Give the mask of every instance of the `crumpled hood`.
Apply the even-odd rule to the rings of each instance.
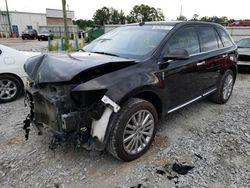
[[[64,82],[72,80],[78,74],[91,69],[111,63],[121,63],[121,62],[125,63],[134,62],[133,60],[125,59],[126,58],[115,57],[107,55],[97,54],[85,52],[75,52],[77,53],[67,54],[56,53],[52,54],[44,54],[37,56],[28,59],[24,66],[25,71],[32,80],[36,83]]]

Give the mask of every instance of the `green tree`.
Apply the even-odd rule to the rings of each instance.
[[[119,16],[119,23],[121,24],[125,24],[126,22],[126,17],[123,11],[121,9],[118,16]]]
[[[119,24],[120,21],[119,14],[118,10],[111,8],[110,9],[110,24]]]
[[[193,21],[197,21],[199,17],[199,15],[198,14],[194,14],[191,20]]]
[[[73,21],[73,24],[78,26],[80,29],[84,30],[88,27],[93,27],[94,23],[93,20],[87,20],[79,19],[75,21]]]
[[[224,25],[227,25],[228,23],[228,18],[225,16],[221,16],[223,17],[217,17],[216,22],[217,23]]]
[[[183,21],[187,21],[187,18],[185,16],[181,15],[177,17],[177,20]]]
[[[96,10],[95,15],[94,13],[93,19],[96,24],[101,25],[108,24],[110,20],[111,14],[110,9],[106,7],[103,7],[103,8]]]
[[[202,17],[200,20],[206,22],[211,22],[212,20],[212,18],[207,16]]]
[[[99,25],[110,24],[125,24],[126,18],[126,17],[123,11],[121,10],[119,11],[113,8],[103,7],[103,8],[96,10],[96,11],[93,17],[94,22]]]
[[[137,5],[133,7],[132,12],[131,10],[130,15],[127,16],[127,21],[130,23],[138,22],[155,21],[163,21],[165,18],[164,14],[163,14],[161,9],[156,9],[147,5],[141,4],[142,5]]]

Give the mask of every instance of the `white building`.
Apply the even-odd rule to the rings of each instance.
[[[47,26],[51,25],[55,26],[62,26],[63,24],[63,14],[62,10],[54,9],[50,9],[46,8],[46,13],[37,13],[25,12],[13,11],[9,11],[10,21],[11,27],[13,32],[15,36],[19,37],[24,30],[27,29],[35,29],[39,31],[39,28],[43,26]],[[0,11],[0,33],[9,33],[10,29],[6,11],[2,11],[1,13]],[[74,18],[74,11],[67,11],[67,22],[69,26],[73,25],[72,21]]]
[[[17,36],[22,34],[20,33],[26,29],[34,29],[38,30],[39,26],[43,25],[47,25],[46,16],[46,14],[41,13],[37,13],[21,12],[13,11],[15,12],[10,12],[10,20],[12,27],[12,31],[17,33]]]

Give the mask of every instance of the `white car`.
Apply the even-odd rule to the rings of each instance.
[[[2,45],[0,45],[0,103],[13,101],[14,100],[20,96],[23,92],[24,87],[24,83],[26,79],[26,74],[24,70],[23,66],[27,59],[37,55],[41,53],[37,52],[29,52],[19,51],[9,47]]]

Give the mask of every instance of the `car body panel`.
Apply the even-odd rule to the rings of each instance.
[[[19,51],[9,47],[2,45],[0,45],[0,49],[2,52],[0,55],[0,74],[13,74],[19,77],[24,81],[27,76],[27,75],[24,70],[23,67],[28,58],[41,54],[38,52],[29,52]]]

